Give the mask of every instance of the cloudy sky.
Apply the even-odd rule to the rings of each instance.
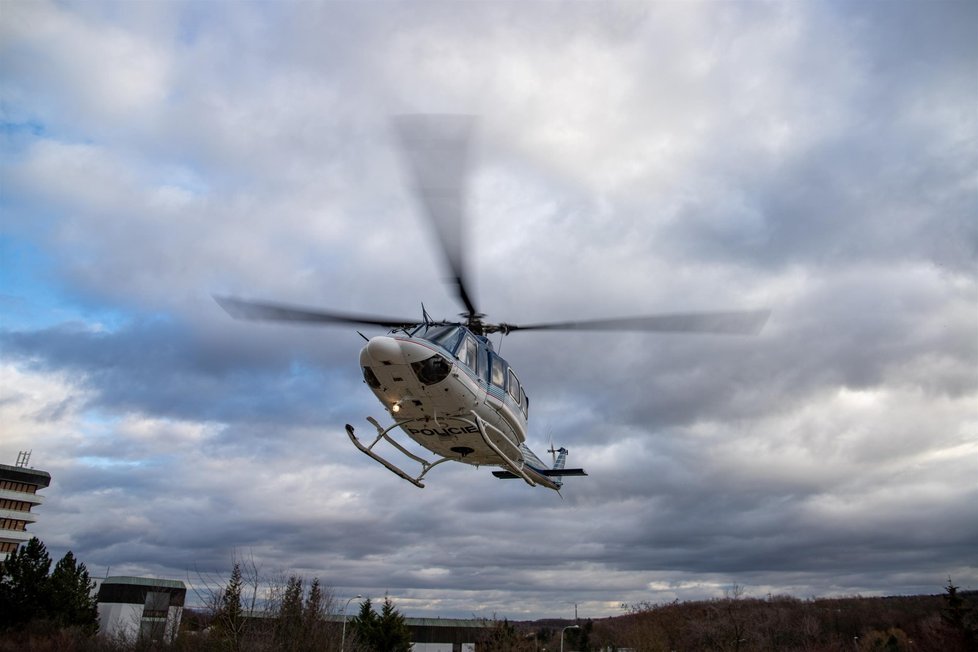
[[[978,589],[978,5],[972,2],[279,3],[3,2],[0,7],[1,87],[0,462],[12,464],[21,449],[54,478],[33,530],[58,557],[70,547],[99,577],[106,572],[184,579],[226,574],[233,556],[253,558],[267,575],[291,571],[322,578],[339,597],[390,594],[407,615],[530,617],[617,615],[621,603],[709,598],[738,585],[753,596],[938,593],[947,580]],[[357,368],[361,338],[354,330],[234,322],[210,298],[223,293],[367,313],[451,317],[459,311],[400,164],[389,116],[416,111],[480,115],[471,179],[469,255],[478,305],[496,321],[529,322],[704,309],[772,308],[772,317],[759,337],[524,333],[495,342],[518,371],[531,398],[530,445],[542,453],[552,437],[590,477],[569,479],[562,496],[460,465],[440,465],[417,490],[353,449],[342,427],[384,415]]]

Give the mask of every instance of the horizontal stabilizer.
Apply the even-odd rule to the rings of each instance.
[[[554,469],[538,470],[534,469],[534,472],[547,477],[582,476],[589,475],[581,468],[573,469],[562,468],[564,469]],[[493,471],[492,473],[495,477],[503,479],[516,479],[520,477],[508,471]]]

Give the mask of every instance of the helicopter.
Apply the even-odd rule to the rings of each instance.
[[[553,462],[548,466],[526,445],[530,400],[514,368],[496,352],[488,336],[497,333],[504,336],[520,331],[631,331],[752,335],[761,331],[771,312],[766,309],[656,314],[632,317],[524,324],[488,322],[477,307],[468,277],[462,232],[465,224],[465,193],[474,117],[463,115],[419,114],[398,116],[392,121],[422,210],[435,233],[455,296],[465,311],[455,320],[433,320],[422,305],[422,319],[356,314],[226,296],[213,297],[233,318],[324,325],[372,326],[387,329],[387,334],[369,337],[358,355],[363,381],[391,416],[392,424],[384,425],[372,416],[366,418],[376,431],[371,441],[361,441],[352,425],[344,426],[351,441],[361,451],[398,476],[422,489],[428,471],[447,461],[498,468],[492,475],[502,479],[521,479],[531,486],[540,486],[560,492],[565,477],[588,475],[583,469],[566,467],[568,449],[549,447]],[[404,434],[434,456],[422,457],[397,439]],[[393,462],[377,449],[381,442],[389,446],[406,461]],[[404,470],[403,465],[411,465],[416,471]]]

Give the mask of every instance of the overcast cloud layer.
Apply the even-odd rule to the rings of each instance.
[[[937,593],[946,581],[978,589],[978,6],[973,2],[803,3],[183,3],[3,2],[0,7],[2,218],[0,312],[0,462],[12,464],[21,449],[54,478],[32,529],[58,556],[69,548],[94,571],[185,579],[226,575],[232,555],[253,557],[268,574],[292,571],[322,578],[340,597],[390,594],[407,615],[530,617],[615,615],[621,603],[712,597],[737,584],[750,596]],[[771,307],[774,314],[759,337],[525,333],[500,343],[531,395],[530,444],[541,453],[552,436],[590,476],[568,480],[562,496],[460,465],[439,466],[419,491],[354,450],[342,428],[383,412],[359,378],[357,332],[234,322],[210,298],[225,293],[380,314],[451,317],[459,312],[399,164],[388,116],[415,112],[480,114],[471,199],[470,252],[478,303],[495,321],[528,322],[689,310]]]

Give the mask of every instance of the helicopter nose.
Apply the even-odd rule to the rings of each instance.
[[[401,347],[398,341],[390,337],[379,336],[370,339],[366,347],[369,356],[375,361],[380,363],[395,364],[404,364],[404,358]]]

